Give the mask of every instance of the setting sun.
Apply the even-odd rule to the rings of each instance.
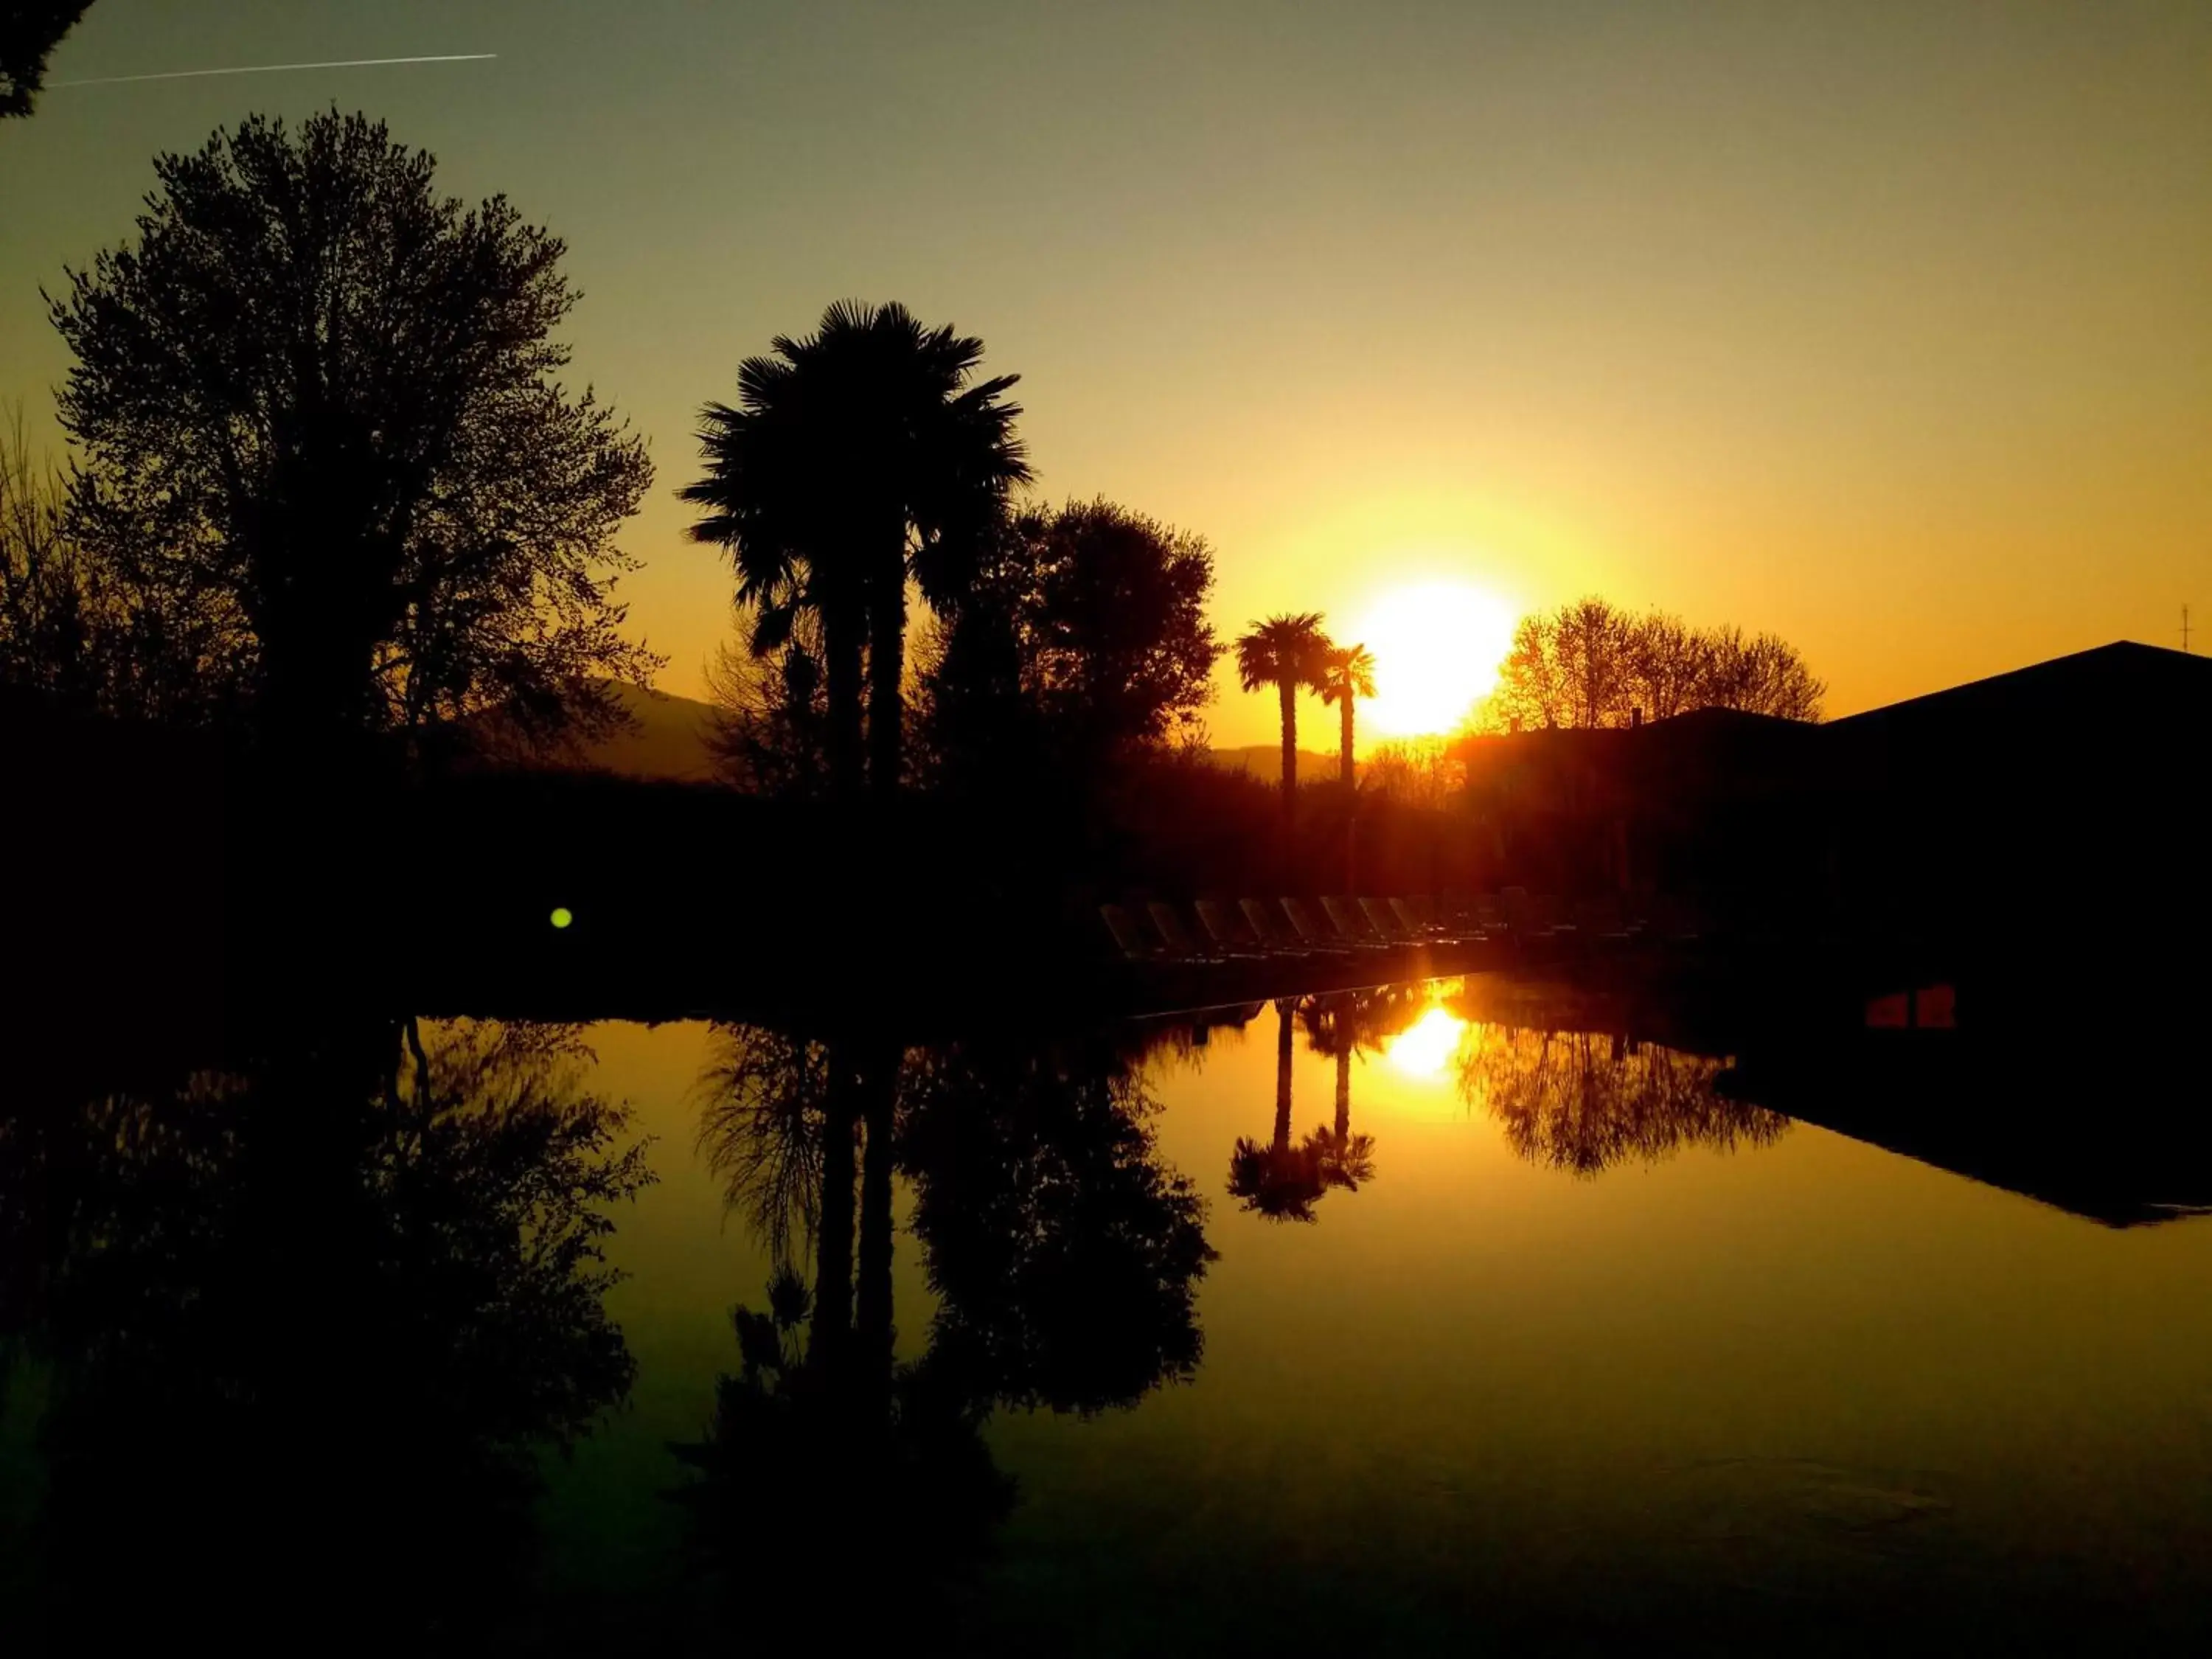
[[[1510,648],[1516,617],[1510,606],[1483,590],[1459,584],[1437,583],[1396,589],[1375,606],[1353,637],[1364,643],[1375,657],[1376,695],[1360,713],[1369,730],[1388,738],[1448,733],[1460,725],[1474,703],[1493,690],[1500,665]]]

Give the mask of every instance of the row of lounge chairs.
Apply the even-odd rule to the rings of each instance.
[[[1397,897],[1243,899],[1235,903],[1205,898],[1192,907],[1196,926],[1188,926],[1176,906],[1157,900],[1142,906],[1149,928],[1133,906],[1103,904],[1101,916],[1118,950],[1130,960],[1252,960],[1272,957],[1350,957],[1359,953],[1399,951],[1425,946],[1463,946],[1490,943],[1630,942],[1650,931],[1645,919],[1629,920],[1619,901],[1597,901],[1582,907],[1570,921],[1562,905],[1511,886],[1495,895]]]

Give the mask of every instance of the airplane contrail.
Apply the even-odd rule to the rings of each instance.
[[[317,70],[491,60],[498,54],[483,53],[409,57],[231,67],[100,77],[50,83],[48,89],[212,76]]]

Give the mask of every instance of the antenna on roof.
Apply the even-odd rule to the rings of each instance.
[[[2185,604],[2182,607],[2181,639],[2181,648],[2186,653],[2191,652],[2191,632],[2189,606]]]

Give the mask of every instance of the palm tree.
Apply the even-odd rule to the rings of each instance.
[[[729,551],[738,578],[738,601],[754,613],[750,647],[763,656],[785,648],[800,612],[818,617],[824,647],[832,783],[848,795],[858,788],[863,758],[863,655],[866,652],[866,769],[878,793],[896,793],[902,765],[907,580],[918,579],[925,599],[940,607],[963,592],[978,546],[1002,513],[1007,493],[1032,476],[1013,426],[1021,409],[1003,398],[1018,376],[970,381],[983,354],[981,340],[924,326],[902,306],[839,301],[828,308],[815,335],[775,339],[773,354],[740,365],[738,404],[706,405],[700,437],[708,470],[681,497],[708,510],[690,535]]]
[[[1331,648],[1325,653],[1319,690],[1323,703],[1338,705],[1340,714],[1340,781],[1348,799],[1355,788],[1354,745],[1354,704],[1358,698],[1375,696],[1374,658],[1363,644]]]
[[[1279,696],[1282,741],[1281,787],[1286,819],[1295,808],[1297,781],[1297,735],[1296,696],[1300,688],[1320,690],[1330,641],[1322,629],[1321,612],[1280,614],[1254,624],[1235,643],[1241,688],[1250,693],[1273,684]]]

